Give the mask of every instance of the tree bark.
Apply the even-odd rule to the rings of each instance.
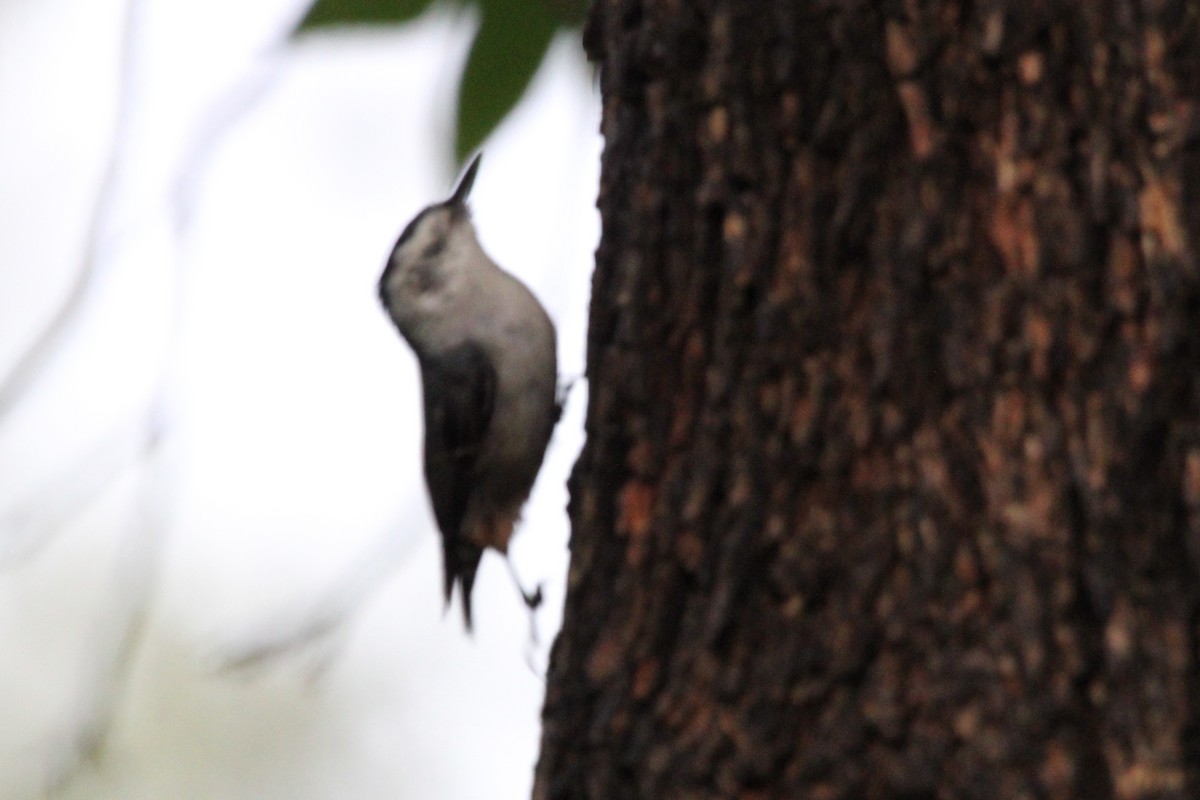
[[[587,442],[571,480],[572,558],[564,626],[552,654],[535,800],[622,798],[1200,798],[1200,265],[1200,5],[1182,0],[893,0],[596,0],[584,39],[602,74],[604,153],[599,204],[603,219],[589,336]]]

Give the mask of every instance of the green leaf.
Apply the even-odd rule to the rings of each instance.
[[[482,20],[465,67],[459,94],[458,115],[455,150],[459,164],[482,143],[520,99],[541,62],[560,23],[560,17],[546,0],[481,0]]]
[[[591,4],[590,0],[549,0],[550,6],[558,18],[562,27],[582,27]]]
[[[420,15],[431,5],[432,0],[316,0],[295,30],[296,34],[324,28],[366,24],[372,25],[404,23]]]

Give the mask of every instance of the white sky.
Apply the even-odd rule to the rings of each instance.
[[[419,471],[419,384],[413,359],[377,306],[373,285],[396,233],[424,205],[445,196],[455,178],[446,153],[456,73],[472,22],[436,14],[404,30],[314,38],[284,51],[262,52],[297,9],[295,0],[145,1],[135,29],[137,77],[117,194],[108,208],[94,288],[59,354],[0,430],[0,797],[38,797],[48,775],[69,759],[98,669],[116,646],[123,613],[148,591],[149,613],[103,756],[60,794],[68,798],[435,798],[528,798],[537,746],[543,683],[528,667],[528,619],[500,559],[485,556],[475,593],[477,635],[465,637],[457,605],[442,617],[439,551]],[[5,0],[0,12],[0,376],[63,298],[76,272],[115,123],[123,0]],[[482,242],[496,260],[527,281],[560,326],[560,370],[566,378],[582,374],[587,294],[598,223],[594,208],[600,141],[590,71],[571,42],[562,40],[523,103],[488,144],[472,198]],[[513,547],[514,562],[526,583],[547,582],[535,662],[542,666],[560,616],[566,560],[565,480],[580,445],[585,386],[578,383]],[[352,575],[380,580],[329,640],[249,672],[219,672],[222,659],[354,602]],[[167,436],[158,454],[62,526],[54,518],[128,448],[165,373]],[[222,99],[248,93],[257,97],[198,160],[195,145]],[[8,558],[18,542],[48,526],[56,535],[22,559]]]

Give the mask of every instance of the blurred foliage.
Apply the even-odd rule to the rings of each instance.
[[[480,27],[471,48],[460,84],[454,156],[460,164],[477,149],[520,99],[544,57],[555,33],[562,28],[574,28],[582,24],[589,0],[439,0],[458,6],[476,6],[481,16]],[[295,35],[337,27],[398,24],[413,20],[434,4],[434,0],[316,0],[297,26]]]
[[[432,4],[430,0],[316,0],[298,25],[297,32],[305,32],[323,28],[352,25],[376,25],[404,23],[420,15]]]

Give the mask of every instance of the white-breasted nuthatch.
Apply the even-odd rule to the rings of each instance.
[[[505,555],[515,524],[533,486],[559,413],[555,330],[544,308],[524,284],[496,264],[480,247],[466,202],[480,163],[477,154],[448,200],[426,207],[407,225],[394,247],[377,286],[381,302],[418,359],[423,387],[425,424],[424,465],[426,480],[443,546],[445,599],[448,606],[455,583],[460,585],[466,627],[472,626],[471,591],[483,550],[490,547]],[[538,601],[525,595],[531,607]]]

